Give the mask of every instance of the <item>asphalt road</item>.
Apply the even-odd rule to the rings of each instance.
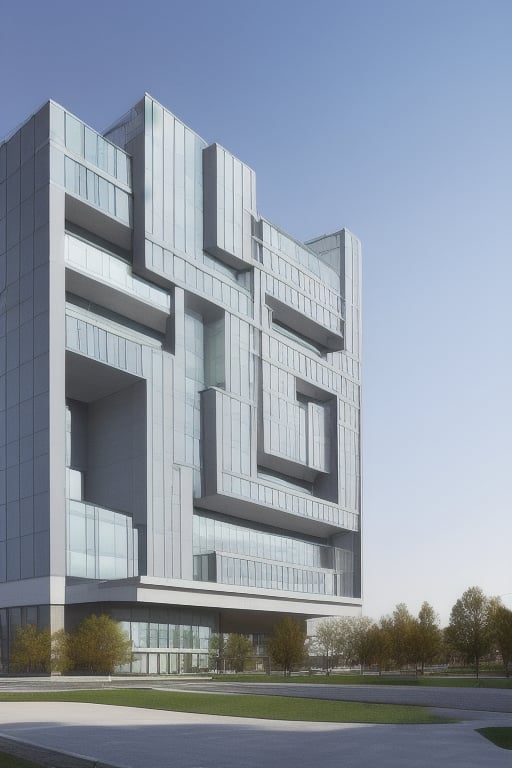
[[[322,684],[300,684],[288,683],[284,684],[268,683],[207,683],[191,682],[171,686],[176,690],[200,690],[206,692],[270,695],[376,703],[403,704],[457,710],[504,713],[512,713],[512,689],[460,688],[367,685],[353,686]],[[168,687],[155,684],[155,687]]]

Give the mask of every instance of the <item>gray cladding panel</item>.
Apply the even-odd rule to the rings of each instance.
[[[49,219],[48,110],[47,104],[0,148],[0,380],[0,456],[4,457],[0,464],[0,539],[7,537],[9,542],[0,579],[11,581],[49,574],[49,559],[37,555],[34,532],[48,530],[50,526],[48,505],[44,502],[50,488],[49,453],[48,353],[49,347],[48,282],[34,276],[33,242],[37,242],[38,263],[49,262],[48,223]]]
[[[86,487],[88,500],[100,506],[131,513],[136,524],[145,522],[146,492],[146,382],[136,382],[127,388],[88,404],[88,430]]]
[[[252,262],[252,215],[256,211],[255,188],[255,173],[216,143],[203,150],[204,249],[235,268],[242,269]]]

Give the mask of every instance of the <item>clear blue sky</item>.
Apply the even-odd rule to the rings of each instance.
[[[221,0],[69,3],[59,0],[15,2],[0,0],[0,136],[4,136],[51,96],[100,131],[148,91],[207,140],[220,142],[257,171],[259,211],[288,231],[303,239],[345,226],[362,238],[364,262],[364,443],[365,613],[377,618],[403,600],[415,613],[426,598],[446,622],[452,605],[466,587],[479,584],[488,594],[512,593],[512,389],[510,292],[512,283],[512,3],[507,0],[259,0]]]

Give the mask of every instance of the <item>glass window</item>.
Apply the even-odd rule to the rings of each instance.
[[[78,171],[78,188],[77,193],[81,196],[85,198],[87,197],[87,170],[84,166],[80,164],[76,164]]]
[[[77,165],[71,158],[70,158],[65,156],[65,186],[68,190],[74,194],[78,193]]]
[[[100,520],[99,524],[98,539],[101,554],[115,555],[115,528],[112,523],[103,521]]]
[[[115,187],[116,203],[116,216],[125,222],[129,222],[129,198],[127,193]]]
[[[120,150],[116,148],[116,175],[119,181],[124,184],[128,184],[128,165],[126,155]]]
[[[98,565],[99,573],[98,575],[100,579],[113,579],[118,578],[116,567],[117,565],[115,557],[102,555],[100,554],[98,558]]]
[[[98,136],[97,139],[97,164],[100,169],[106,171],[107,169],[107,143],[102,137]]]
[[[84,125],[70,114],[66,112],[65,129],[65,142],[68,149],[76,154],[84,156]]]
[[[159,646],[159,625],[155,623],[150,623],[149,628],[149,647],[154,648]]]
[[[109,210],[109,185],[107,181],[100,176],[98,179],[98,203],[99,207],[107,211]]]
[[[136,639],[134,636],[134,643],[136,647],[145,648],[149,647],[148,643],[149,637],[149,624],[146,622],[135,622],[134,625],[137,629],[137,634]]]
[[[126,518],[120,518],[116,523],[114,527],[115,547],[115,554],[117,558],[126,559],[127,555],[127,533]]]
[[[97,143],[98,135],[86,126],[85,125],[85,159],[89,162],[96,165],[98,160]]]
[[[110,175],[115,176],[116,172],[116,150],[114,146],[110,143],[106,143],[107,163],[107,170]]]

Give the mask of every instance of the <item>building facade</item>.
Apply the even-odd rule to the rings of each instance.
[[[303,618],[358,614],[361,604],[360,403],[360,242],[346,229],[301,244],[257,213],[255,172],[217,144],[208,144],[147,94],[141,101],[102,136],[54,102],[47,103],[0,146],[0,669],[7,669],[9,636],[19,624],[72,628],[85,614],[106,612],[123,623],[133,640],[133,672],[179,672],[207,667],[208,638],[214,631],[251,633],[256,648],[283,612]]]

